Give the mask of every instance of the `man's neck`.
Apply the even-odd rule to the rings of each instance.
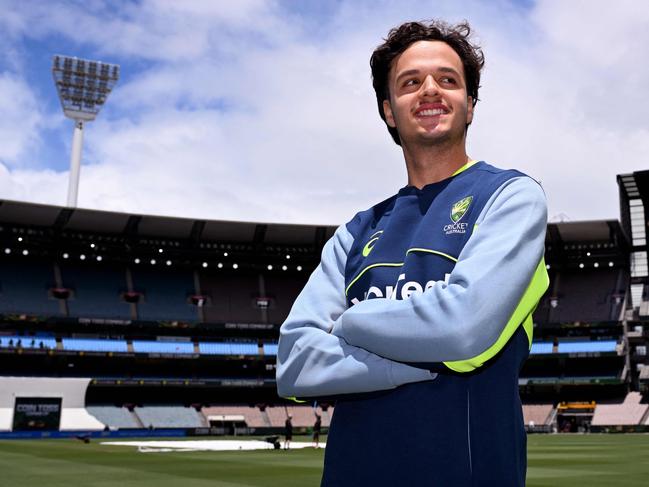
[[[449,146],[443,145],[434,146],[412,145],[403,145],[403,151],[405,159],[408,176],[408,185],[416,187],[420,189],[425,185],[441,181],[451,176],[469,161],[464,144],[454,144]]]

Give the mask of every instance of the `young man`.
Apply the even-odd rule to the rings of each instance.
[[[313,438],[314,448],[319,448],[319,441],[321,430],[321,416],[316,413],[316,419],[313,428]]]
[[[402,485],[448,487],[522,487],[526,479],[526,439],[518,390],[518,373],[530,350],[532,335],[532,313],[549,283],[543,260],[546,223],[546,205],[543,191],[534,180],[515,170],[503,170],[466,156],[466,131],[473,119],[483,61],[482,51],[469,41],[469,25],[407,23],[393,30],[370,58],[379,111],[395,142],[403,148],[409,184],[389,198],[341,225],[323,249],[321,264],[312,275],[281,328],[277,368],[278,393],[285,397],[336,396],[337,401],[328,436],[322,486],[387,486]]]
[[[285,438],[284,449],[286,450],[290,449],[290,443],[292,440],[293,427],[292,422],[292,416],[288,415],[287,419],[285,421]]]

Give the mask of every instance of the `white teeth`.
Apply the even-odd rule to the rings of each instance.
[[[418,112],[418,115],[423,116],[431,116],[440,115],[445,113],[445,109],[428,109]]]

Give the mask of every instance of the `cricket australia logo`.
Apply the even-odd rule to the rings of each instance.
[[[362,255],[363,257],[367,257],[373,249],[376,242],[379,238],[383,232],[382,230],[377,232],[370,236],[370,239],[363,248],[362,251]]]
[[[464,216],[467,212],[473,199],[473,196],[468,196],[451,205],[450,218],[453,224],[445,225],[444,228],[445,235],[456,234],[464,234],[469,224],[461,221]]]

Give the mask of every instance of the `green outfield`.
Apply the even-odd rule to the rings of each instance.
[[[323,456],[323,450],[308,449],[288,451],[142,453],[131,447],[100,445],[98,441],[85,444],[77,440],[22,440],[0,441],[0,486],[39,487],[80,486],[101,487],[114,486],[125,487],[146,486],[165,487],[180,486],[184,487],[289,486],[303,487],[319,485]],[[647,486],[649,477],[649,435],[632,434],[622,435],[594,435],[585,436],[577,435],[533,435],[529,437],[528,487],[599,486]]]

